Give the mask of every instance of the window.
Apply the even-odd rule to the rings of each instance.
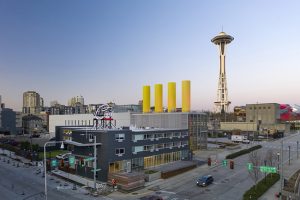
[[[116,155],[121,156],[124,154],[125,154],[125,148],[119,148],[115,150]]]
[[[121,141],[125,140],[125,134],[123,133],[119,134],[115,134],[115,139],[119,142],[123,142]]]

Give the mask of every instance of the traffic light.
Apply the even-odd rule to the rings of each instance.
[[[225,167],[227,166],[228,162],[227,160],[222,160],[222,166]]]
[[[208,166],[211,166],[211,158],[208,158]]]
[[[230,169],[234,169],[234,161],[232,159],[230,162]]]
[[[247,165],[248,171],[252,171],[253,169],[253,163],[247,163]]]
[[[288,184],[288,180],[286,179],[284,179],[284,186],[285,188]]]

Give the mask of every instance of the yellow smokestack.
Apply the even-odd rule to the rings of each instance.
[[[150,111],[150,86],[143,86],[143,113],[149,113]]]
[[[155,84],[155,112],[163,112],[163,106],[162,102],[163,96],[163,88],[162,84]]]
[[[176,110],[176,83],[174,82],[169,82],[168,85],[168,112],[175,112]]]
[[[183,80],[182,83],[182,112],[190,112],[190,80]]]

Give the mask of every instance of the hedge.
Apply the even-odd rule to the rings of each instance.
[[[271,187],[280,179],[280,175],[277,173],[273,174],[269,174],[264,178],[262,180],[258,182],[256,186],[255,185],[251,187],[248,191],[245,192],[243,196],[243,200],[256,200],[260,197]]]
[[[255,146],[254,146],[250,148],[241,150],[237,152],[230,154],[226,156],[226,159],[233,159],[242,155],[247,154],[255,150],[262,148],[262,147],[261,145],[257,145]]]

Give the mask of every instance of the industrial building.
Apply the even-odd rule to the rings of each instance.
[[[271,134],[277,132],[290,132],[290,124],[280,118],[283,112],[280,108],[280,104],[276,103],[257,103],[255,104],[246,104],[246,122],[221,122],[221,130],[226,131],[238,130],[245,131],[258,132],[261,134]]]
[[[206,113],[198,112],[191,112],[191,96],[190,92],[191,88],[191,84],[189,80],[182,80],[182,103],[181,112],[176,112],[177,109],[176,104],[176,82],[168,82],[168,96],[167,113],[163,111],[163,97],[162,84],[155,84],[155,100],[154,104],[155,108],[155,112],[151,112],[150,108],[151,104],[150,100],[151,98],[151,89],[149,85],[143,87],[143,114],[132,114],[131,125],[138,127],[145,127],[168,128],[172,129],[176,128],[183,129],[188,129],[189,137],[189,142],[190,150],[205,149],[207,148],[207,135],[208,129],[207,125],[208,121],[208,117]]]
[[[158,128],[177,129],[187,129],[189,136],[189,142],[190,150],[207,149],[207,137],[208,129],[207,125],[208,121],[208,117],[206,113],[198,112],[172,112],[170,113],[154,113],[132,114],[131,117],[131,125],[138,127],[154,127]]]

